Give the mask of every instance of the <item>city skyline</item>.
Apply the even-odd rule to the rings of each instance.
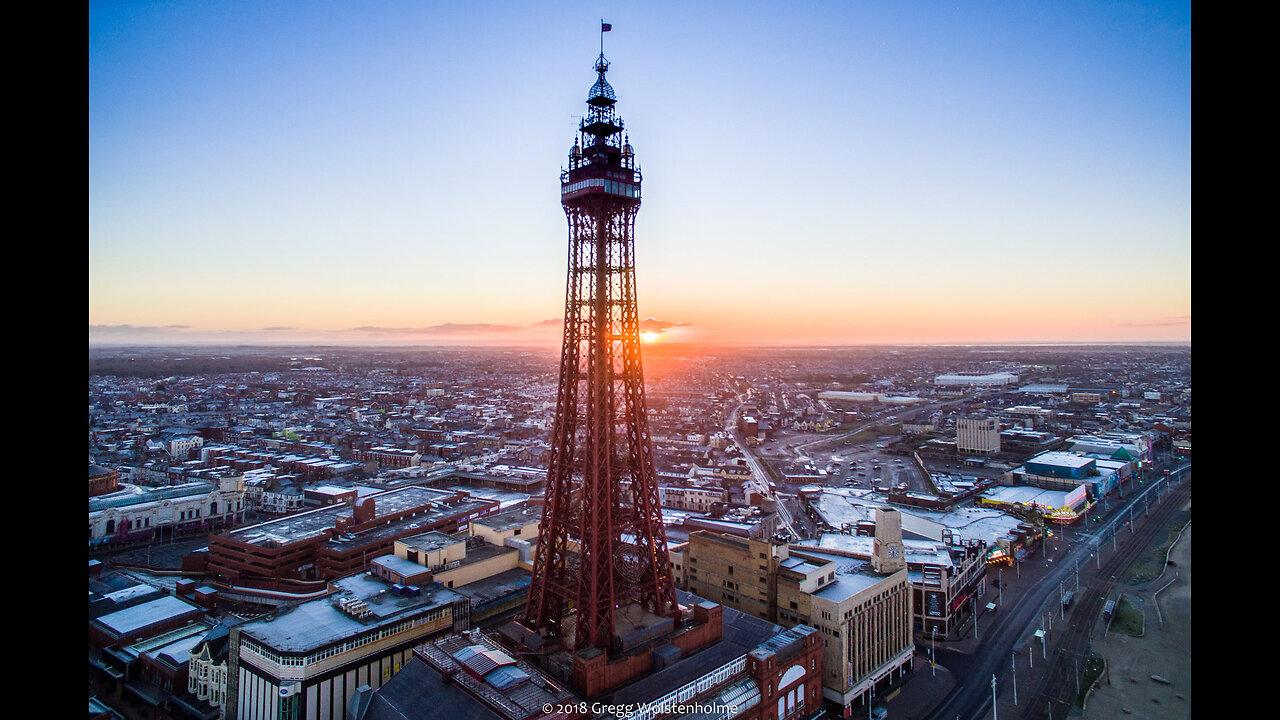
[[[636,225],[639,310],[653,341],[795,344],[1190,342],[1190,4],[1077,4],[1065,7],[927,4],[895,9],[835,3],[631,7],[607,2],[599,11],[494,2],[471,6],[383,3],[356,9],[338,3],[216,6],[90,4],[89,343],[559,344],[564,293],[565,229],[557,185],[599,54],[599,15],[613,26],[603,41],[618,105],[645,176],[645,196]]]

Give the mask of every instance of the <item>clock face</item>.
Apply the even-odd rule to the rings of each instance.
[[[898,554],[898,550],[896,546],[890,546],[888,550],[888,555],[892,558],[896,558]]]

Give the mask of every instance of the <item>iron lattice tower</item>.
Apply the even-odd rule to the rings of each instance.
[[[528,601],[522,621],[528,628],[566,639],[566,612],[573,608],[572,646],[575,650],[591,646],[607,651],[614,632],[614,609],[636,602],[655,614],[673,616],[678,612],[663,526],[646,412],[635,287],[634,222],[641,200],[641,172],[614,106],[617,97],[605,77],[609,65],[602,51],[594,67],[599,77],[588,94],[588,107],[561,178],[562,204],[569,226],[568,269],[561,362],[544,506]]]

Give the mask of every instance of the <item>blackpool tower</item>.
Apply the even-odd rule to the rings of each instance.
[[[602,51],[594,66],[598,77],[587,98],[587,110],[561,176],[561,201],[568,223],[568,267],[560,371],[543,512],[523,626],[577,649],[595,647],[608,652],[615,630],[615,611],[637,605],[654,615],[676,617],[679,613],[666,545],[646,411],[636,299],[634,223],[641,200],[641,171],[615,109],[616,96],[606,77],[609,65]]]

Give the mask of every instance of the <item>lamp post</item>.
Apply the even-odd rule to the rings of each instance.
[[[931,643],[931,674],[936,677],[936,643],[937,625],[935,624],[932,628]]]
[[[993,720],[998,720],[997,712],[996,691],[996,677],[994,673],[991,678],[993,713]]]
[[[1011,653],[1011,659],[1012,671],[1011,675],[1013,686],[1013,700],[1016,707],[1017,704],[1016,681],[1016,653]]]

